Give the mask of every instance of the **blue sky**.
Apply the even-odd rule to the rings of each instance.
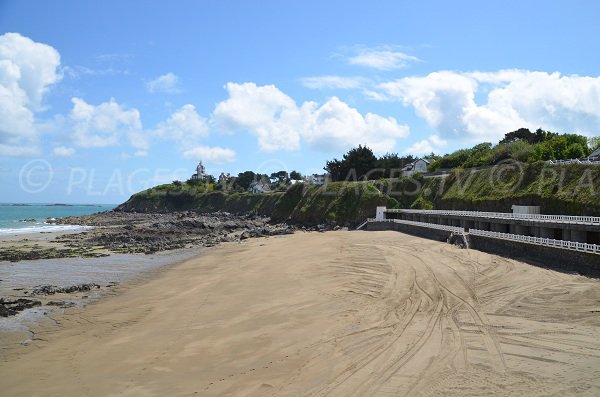
[[[120,203],[142,188],[189,177],[200,158],[212,174],[253,170],[268,174],[282,169],[321,173],[325,162],[362,143],[378,153],[444,153],[484,141],[497,142],[506,132],[523,127],[598,136],[600,125],[600,5],[597,1],[385,1],[363,2],[341,1],[54,1],[0,0],[0,179],[3,202]]]

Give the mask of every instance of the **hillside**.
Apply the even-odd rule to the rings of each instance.
[[[224,211],[234,213],[251,213],[270,216],[274,222],[286,221],[307,225],[314,225],[327,222],[342,225],[353,226],[374,214],[375,208],[379,205],[397,208],[398,202],[379,191],[371,182],[352,183],[334,182],[321,187],[307,184],[296,184],[284,192],[258,193],[228,193],[220,191],[206,191],[187,184],[177,185],[162,185],[134,194],[128,201],[117,207],[115,211],[162,212],[193,210],[203,212]]]
[[[472,169],[456,169],[446,178],[429,178],[417,175],[412,178],[402,178],[394,181],[388,180],[378,183],[379,188],[398,200],[401,208],[470,210],[511,212],[511,205],[540,205],[544,214],[558,214],[600,216],[600,166],[579,164],[549,165],[543,162],[537,162],[532,164],[520,163],[509,163],[480,170]]]
[[[600,167],[576,164],[552,166],[540,162],[532,164],[512,163],[481,170],[467,169],[455,169],[449,176],[435,178],[416,175],[410,178],[382,179],[376,181],[354,182],[333,182],[320,187],[312,185],[296,184],[284,192],[258,193],[228,193],[220,191],[206,191],[201,187],[185,184],[171,184],[158,186],[135,194],[126,202],[117,207],[116,211],[161,212],[192,210],[203,212],[227,211],[233,213],[253,213],[270,216],[274,221],[288,221],[301,224],[310,225],[328,222],[343,225],[353,226],[374,215],[376,206],[381,205],[398,208],[474,210],[510,212],[512,205],[541,205],[543,214],[600,215]]]

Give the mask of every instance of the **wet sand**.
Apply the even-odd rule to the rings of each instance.
[[[54,325],[40,326],[30,346],[4,352],[0,364],[1,395],[22,396],[192,396],[464,396],[468,395],[529,396],[600,395],[600,281],[538,268],[520,262],[393,232],[339,232],[301,234],[246,240],[209,249],[207,253],[160,272],[86,308],[69,310]]]

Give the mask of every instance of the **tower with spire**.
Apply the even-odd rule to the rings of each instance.
[[[193,181],[205,181],[206,179],[206,175],[205,168],[201,161],[200,160],[196,168],[196,173],[192,175],[190,179]]]

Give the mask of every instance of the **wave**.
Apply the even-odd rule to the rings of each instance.
[[[0,228],[0,235],[19,234],[39,233],[46,232],[55,232],[72,231],[87,230],[92,228],[91,226],[71,225],[64,225],[44,224],[42,225],[25,227],[17,228]]]

